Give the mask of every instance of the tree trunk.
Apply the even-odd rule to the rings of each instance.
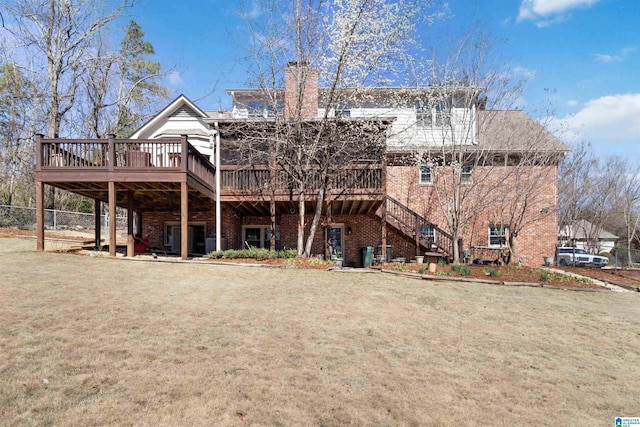
[[[310,257],[311,255],[312,246],[315,236],[316,230],[321,218],[324,202],[325,192],[324,188],[320,188],[319,191],[316,202],[316,207],[313,220],[311,225],[309,234],[307,238],[304,254],[305,257]]]
[[[301,184],[299,189],[298,210],[298,222],[297,245],[297,256],[303,256],[304,243],[305,209],[305,200],[304,189]]]
[[[452,240],[453,240],[452,244],[453,248],[453,264],[459,264],[460,262],[460,253],[459,240],[458,235],[459,237],[459,232],[456,230],[452,235]]]

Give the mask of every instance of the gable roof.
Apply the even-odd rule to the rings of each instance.
[[[563,143],[527,114],[519,110],[480,110],[478,114],[478,138],[480,147],[494,151],[509,152],[519,152],[533,150],[541,152],[558,153],[566,153],[571,149]]]
[[[586,220],[582,219],[577,221],[572,225],[566,226],[572,229],[575,239],[580,240],[585,240],[592,236],[597,237],[598,240],[615,240],[619,238],[619,237],[601,228]]]
[[[138,129],[130,138],[135,139],[141,138],[140,136],[165,122],[171,117],[190,117],[202,120],[208,117],[208,115],[189,99],[185,95],[181,94],[170,103],[162,110]]]

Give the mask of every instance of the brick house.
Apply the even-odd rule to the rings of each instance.
[[[327,90],[318,87],[318,71],[292,63],[286,70],[284,88],[275,90],[241,89],[226,90],[234,102],[231,112],[205,112],[183,95],[178,97],[127,140],[45,140],[39,136],[36,174],[38,201],[42,198],[44,183],[94,198],[97,207],[105,201],[114,212],[116,205],[129,209],[129,233],[147,238],[151,246],[183,254],[204,254],[219,245],[223,248],[262,247],[293,248],[297,245],[300,205],[294,187],[276,158],[280,153],[263,150],[262,156],[238,158],[240,151],[253,147],[293,119],[311,129],[324,117],[335,126],[336,135],[352,134],[353,141],[367,146],[382,141],[382,150],[372,157],[342,164],[330,180],[320,226],[316,230],[311,254],[328,255],[339,253],[346,265],[361,266],[360,248],[373,245],[377,254],[408,259],[427,253],[452,259],[457,241],[460,258],[490,260],[503,256],[512,243],[525,265],[540,265],[544,256],[553,256],[557,233],[557,163],[569,149],[521,111],[488,111],[476,88],[457,86],[418,89],[396,88],[370,88],[352,92],[328,108]],[[314,211],[314,188],[306,188],[304,232],[308,235]],[[451,207],[458,207],[463,214],[451,216]],[[451,222],[465,221],[456,231]],[[137,219],[136,231],[133,224],[134,212]],[[215,154],[220,155],[217,171]]]

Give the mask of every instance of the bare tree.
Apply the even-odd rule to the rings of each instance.
[[[417,124],[402,135],[400,145],[405,146],[414,153],[416,163],[426,165],[433,177],[433,184],[429,192],[429,206],[423,207],[426,214],[445,224],[453,240],[453,260],[455,264],[461,260],[460,240],[480,217],[493,219],[500,243],[509,251],[509,259],[518,261],[518,237],[523,228],[550,214],[555,215],[555,200],[544,203],[545,192],[556,183],[557,164],[566,147],[523,112],[513,109],[527,80],[527,76],[517,75],[490,56],[491,45],[481,32],[474,30],[461,39],[454,50],[445,55],[433,53],[434,59],[425,64],[424,79],[429,90],[415,100]]]
[[[367,87],[385,85],[406,77],[410,48],[416,42],[415,32],[417,23],[435,20],[439,15],[424,12],[431,6],[431,2],[413,0],[389,1],[383,0],[279,1],[261,2],[263,10],[270,15],[266,27],[248,19],[249,32],[252,37],[250,56],[254,73],[251,83],[263,90],[263,98],[272,104],[268,107],[275,112],[284,107],[283,116],[275,119],[275,137],[272,143],[275,152],[286,154],[274,157],[278,167],[285,171],[295,190],[298,202],[298,255],[309,256],[316,232],[322,216],[328,192],[340,169],[348,166],[363,153],[379,149],[380,143],[374,138],[356,139],[343,136],[361,132],[368,126],[380,128],[382,122],[373,120],[358,123],[340,120],[340,113],[348,104],[364,99]],[[305,241],[305,204],[312,190],[315,207],[314,215]],[[285,100],[279,90],[283,85],[283,72],[290,60],[295,61],[294,76],[289,81],[293,86],[285,89]],[[319,101],[317,89],[318,84],[323,87]],[[339,129],[342,138],[333,137]]]
[[[38,62],[33,67],[25,68],[30,80],[46,93],[44,101],[47,107],[46,136],[52,139],[59,136],[64,117],[73,107],[79,96],[79,88],[81,77],[86,71],[86,64],[95,54],[92,47],[100,32],[106,29],[108,24],[121,14],[131,4],[125,0],[112,9],[105,8],[100,2],[85,0],[17,0],[1,3],[2,9],[6,11],[4,32],[8,32],[16,52],[16,57],[33,59]],[[55,201],[55,189],[51,187],[49,201],[49,208],[53,208]]]

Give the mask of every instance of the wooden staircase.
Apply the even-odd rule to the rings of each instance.
[[[453,254],[453,241],[451,235],[427,220],[419,214],[388,195],[385,202],[386,204],[386,223],[394,228],[407,238],[413,240],[416,245],[416,254],[433,253],[438,253],[449,260]],[[382,207],[375,213],[378,217],[382,218],[384,210]]]

